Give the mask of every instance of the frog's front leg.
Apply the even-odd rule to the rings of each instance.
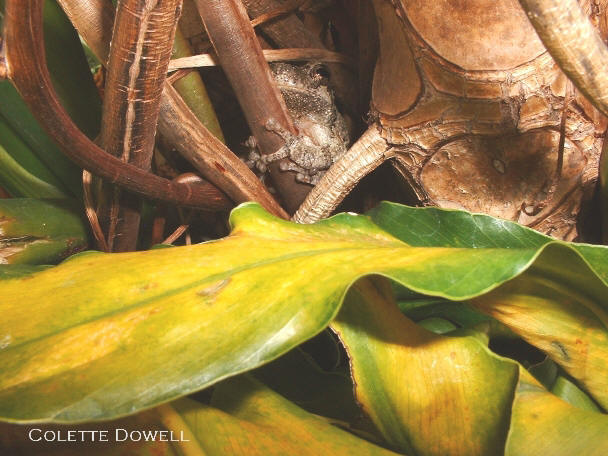
[[[295,179],[297,182],[309,184],[313,186],[317,184],[321,177],[323,173],[318,171],[311,173],[311,171],[303,167],[302,167],[291,161],[282,162],[279,166],[281,171],[291,171],[296,173]]]
[[[263,155],[261,154],[255,137],[251,136],[245,143],[249,150],[248,159],[246,163],[251,169],[257,169],[260,173],[265,174],[268,170],[268,165],[273,162],[285,158],[289,157],[289,149],[287,144],[271,154]]]

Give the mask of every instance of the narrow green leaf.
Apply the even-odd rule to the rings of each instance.
[[[101,121],[101,100],[88,65],[78,34],[56,0],[45,0],[43,15],[43,20],[45,39],[45,48],[48,67],[55,90],[66,110],[74,122],[89,138],[94,139],[100,131]]]
[[[25,169],[0,145],[0,185],[8,191],[13,196],[17,197],[40,198],[64,198],[68,196],[56,187],[30,173]]]
[[[442,334],[451,332],[459,328],[448,320],[442,318],[434,317],[429,318],[425,319],[418,322],[418,325],[427,330],[436,334]]]
[[[21,98],[9,81],[0,81],[0,114],[36,155],[67,189],[68,188],[73,196],[77,196],[82,193],[81,170],[65,156],[48,136],[30,112]]]
[[[81,209],[75,201],[63,199],[55,200],[42,200],[23,198],[0,199],[0,264],[45,264],[56,263],[70,255],[86,248],[87,244],[87,232],[86,227],[81,217]],[[3,274],[4,279],[11,275]]]
[[[58,180],[52,172],[32,151],[9,125],[5,119],[0,114],[0,145],[4,147],[7,153],[24,169],[29,173],[62,191],[66,190],[62,183]],[[27,196],[25,195],[12,195],[15,196]]]
[[[196,70],[182,77],[174,83],[174,87],[195,115],[210,132],[223,142],[226,142],[213,106],[207,92],[206,87],[200,75]],[[173,58],[190,57],[192,54],[189,44],[178,27],[176,32],[173,50]]]
[[[551,392],[568,403],[581,409],[596,412],[601,412],[600,408],[592,401],[590,397],[579,388],[570,380],[563,376],[558,376],[551,390]]]

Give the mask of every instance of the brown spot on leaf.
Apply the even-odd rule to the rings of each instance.
[[[197,295],[205,297],[209,297],[215,295],[230,283],[231,278],[227,278],[216,282],[197,292]]]

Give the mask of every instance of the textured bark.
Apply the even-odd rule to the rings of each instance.
[[[464,9],[461,3],[441,0],[425,4],[411,0],[374,0],[380,34],[380,51],[374,79],[372,107],[382,128],[384,138],[397,149],[396,167],[410,183],[423,203],[487,213],[519,222],[560,238],[573,239],[578,235],[577,221],[582,201],[592,193],[595,184],[605,121],[583,96],[578,93],[568,99],[568,79],[545,49],[516,0],[471,0]],[[564,140],[560,142],[560,127],[564,118]]]
[[[412,0],[374,0],[380,35],[379,57],[375,71],[372,92],[372,108],[383,137],[396,159],[395,165],[412,187],[423,204],[466,209],[517,221],[559,238],[571,240],[578,236],[578,217],[582,204],[593,193],[598,173],[598,163],[607,121],[571,84],[539,40],[516,0],[473,0],[464,5],[447,0],[423,3]],[[559,44],[560,64],[579,79],[577,83],[602,107],[605,81],[604,61],[585,71],[586,56],[605,53],[599,38],[577,4],[566,2],[557,7],[554,1],[521,0],[527,4],[544,4],[551,11],[541,20],[552,40],[567,40]],[[354,184],[373,168],[368,165],[383,159],[378,150],[358,148],[358,144],[335,164],[294,217],[300,221],[311,221],[328,215]],[[605,17],[606,1],[601,3],[594,19]]]
[[[111,43],[104,97],[100,144],[107,152],[146,171],[150,170],[154,147],[160,99],[172,51],[177,21],[181,12],[181,0],[119,0],[117,7]],[[131,251],[136,249],[140,222],[141,200],[136,196],[114,188],[107,236],[109,249],[113,251]]]
[[[38,120],[48,133],[59,145],[65,154],[80,166],[109,181],[123,186],[129,190],[146,197],[171,203],[213,210],[224,209],[230,207],[230,201],[217,188],[206,183],[197,185],[192,185],[173,183],[128,164],[106,153],[87,138],[73,123],[58,100],[51,83],[46,65],[42,32],[42,0],[6,0],[4,25],[6,53],[10,78]]]

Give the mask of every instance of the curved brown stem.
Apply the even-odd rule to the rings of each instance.
[[[395,151],[380,134],[378,125],[373,124],[357,141],[353,146],[333,164],[309,194],[291,220],[298,223],[314,223],[330,215],[361,179],[387,160],[394,156]]]
[[[36,117],[47,132],[60,146],[64,153],[80,166],[107,180],[142,196],[175,204],[214,210],[226,209],[232,206],[232,202],[217,188],[208,183],[193,186],[171,182],[128,164],[106,153],[87,138],[73,123],[60,103],[52,86],[46,65],[42,28],[42,14],[43,0],[7,0],[5,11],[5,49],[9,76],[17,89]]]
[[[268,211],[282,218],[289,217],[251,170],[230,150],[201,124],[168,81],[165,81],[164,88],[160,103],[159,131],[205,178],[220,188],[237,203],[247,201],[257,201]],[[100,61],[105,63],[109,58],[110,37],[107,32],[112,29],[114,11],[110,0],[59,0],[60,4],[80,34]]]
[[[324,45],[320,39],[308,30],[302,22],[295,14],[291,13],[274,19],[260,25],[265,34],[281,47],[288,48],[310,48],[325,49]],[[355,112],[355,102],[357,98],[355,91],[356,83],[353,73],[342,65],[331,63],[327,65],[330,75],[330,84],[337,98],[351,113]],[[251,18],[263,17],[277,12],[283,13],[288,5],[276,0],[242,0]],[[292,2],[292,7],[298,4]]]
[[[598,33],[584,13],[576,0],[519,0],[527,15],[546,48],[554,59],[574,84],[589,100],[599,111],[608,116],[608,50]]]

